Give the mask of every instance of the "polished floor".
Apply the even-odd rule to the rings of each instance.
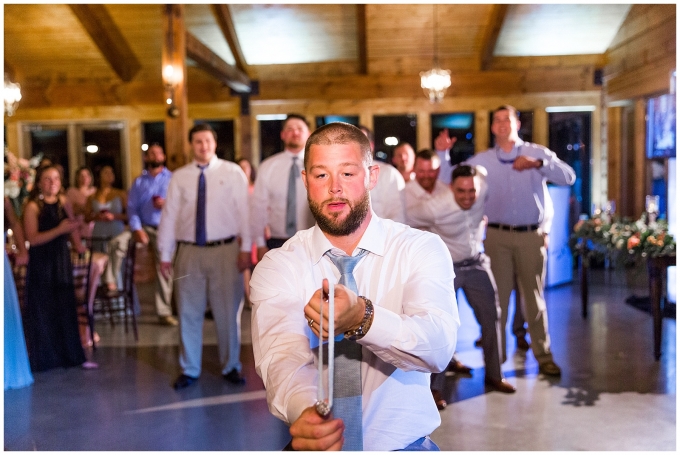
[[[661,361],[654,361],[651,315],[623,303],[630,294],[644,294],[645,290],[625,287],[621,278],[601,271],[593,271],[590,290],[590,315],[585,321],[580,314],[580,289],[577,283],[547,290],[551,335],[555,359],[564,370],[561,379],[547,379],[537,374],[537,364],[531,353],[522,356],[509,342],[508,360],[503,366],[507,379],[518,388],[514,396],[485,391],[482,352],[473,345],[480,332],[467,303],[460,302],[462,324],[457,351],[460,359],[475,369],[471,377],[448,376],[445,393],[450,405],[441,413],[442,424],[431,437],[444,450],[487,451],[544,450],[608,450],[676,451],[676,319],[664,319]],[[197,384],[178,392],[170,386],[177,373],[177,328],[157,326],[150,300],[149,283],[139,283],[142,312],[139,341],[135,343],[131,333],[125,334],[122,326],[99,322],[97,329],[103,341],[92,357],[100,364],[99,370],[61,369],[36,374],[33,386],[4,393],[4,446],[6,450],[104,450],[111,451],[134,450],[184,451],[195,450],[249,451],[280,450],[289,440],[287,427],[268,412],[262,383],[254,371],[249,329],[250,310],[243,311],[243,358],[246,386],[228,385],[220,375],[212,321],[206,320],[202,376]]]

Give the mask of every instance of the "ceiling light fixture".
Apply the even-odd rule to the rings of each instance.
[[[437,19],[436,9],[437,5],[433,5],[433,23],[434,61],[433,68],[428,71],[420,73],[421,81],[421,86],[424,92],[428,97],[431,103],[438,103],[442,101],[447,89],[450,87],[451,83],[450,71],[439,68],[438,56]]]
[[[9,78],[7,73],[5,73],[4,78],[4,89],[3,93],[4,97],[4,102],[5,114],[8,116],[12,116],[17,108],[18,104],[22,97],[20,87],[18,83],[11,82]]]

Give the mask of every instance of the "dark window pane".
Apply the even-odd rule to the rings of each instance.
[[[329,123],[336,122],[341,122],[348,123],[355,126],[359,125],[359,116],[348,116],[330,115],[328,116],[317,116],[315,120],[317,128]]]
[[[165,122],[146,122],[142,123],[142,131],[143,135],[142,139],[142,143],[149,145],[153,143],[159,143],[165,151]]]
[[[113,186],[120,189],[123,188],[121,148],[121,129],[85,129],[83,132],[83,153],[85,157],[85,164],[93,173],[95,181],[95,185],[99,185],[99,173],[104,166],[112,166],[116,179]],[[94,145],[98,147],[97,153],[90,153],[86,151],[89,145]]]
[[[415,114],[409,114],[405,115],[374,116],[375,156],[382,161],[391,162],[393,149],[397,142],[406,142],[412,145],[415,151],[418,151],[416,127],[417,123]],[[388,144],[384,140],[388,138],[394,138]]]
[[[468,113],[453,113],[431,114],[431,130],[433,141],[432,147],[434,147],[434,140],[440,133],[444,129],[448,129],[449,136],[456,139],[451,151],[450,156],[452,164],[457,164],[466,160],[474,154],[474,113],[466,112]]]
[[[284,146],[280,136],[281,131],[285,118],[280,120],[260,120],[260,162],[273,155],[282,151]]]
[[[33,126],[30,131],[31,145],[31,156],[35,156],[42,153],[44,158],[49,158],[54,164],[58,164],[62,166],[64,170],[64,175],[62,184],[65,188],[69,186],[69,172],[70,170],[68,156],[68,139],[66,129],[44,129],[39,126]]]

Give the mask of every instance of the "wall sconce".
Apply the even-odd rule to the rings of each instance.
[[[5,114],[8,116],[12,116],[17,108],[18,104],[22,97],[20,87],[18,83],[11,82],[6,72],[4,78],[4,88],[3,92],[4,98],[4,104]]]
[[[165,89],[166,99],[166,103],[168,106],[167,112],[169,116],[174,118],[179,116],[179,110],[175,105],[174,101],[175,91],[177,86],[181,80],[181,71],[176,68],[173,65],[169,64],[163,67],[162,73],[162,77]]]

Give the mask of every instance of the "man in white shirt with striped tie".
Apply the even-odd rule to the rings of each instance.
[[[252,231],[258,250],[258,261],[270,249],[279,247],[299,230],[311,227],[314,221],[306,202],[306,192],[301,176],[305,142],[310,134],[309,126],[304,116],[297,114],[289,114],[283,124],[280,136],[284,146],[284,150],[264,160],[259,167],[252,197],[251,216]],[[270,229],[271,237],[265,240],[265,228]]]
[[[430,373],[443,371],[452,356],[460,323],[456,307],[451,256],[440,237],[376,216],[371,209],[369,193],[378,180],[379,168],[373,164],[370,144],[360,129],[345,123],[331,123],[316,130],[307,141],[303,177],[308,193],[308,201],[317,223],[313,228],[300,231],[280,248],[267,253],[255,269],[251,282],[253,348],[257,373],[263,378],[270,411],[289,425],[292,440],[289,446],[295,450],[439,450],[428,436],[440,425],[441,420],[429,388]],[[335,363],[333,406],[330,417],[324,418],[317,414],[318,350],[311,347],[318,342],[321,308],[323,297],[324,335],[327,339],[328,280],[347,284],[334,286],[336,347],[344,343],[358,348],[356,374],[349,375]],[[359,422],[348,420],[335,403],[345,382],[359,381]],[[337,264],[348,260],[354,262],[352,270],[341,273]]]

